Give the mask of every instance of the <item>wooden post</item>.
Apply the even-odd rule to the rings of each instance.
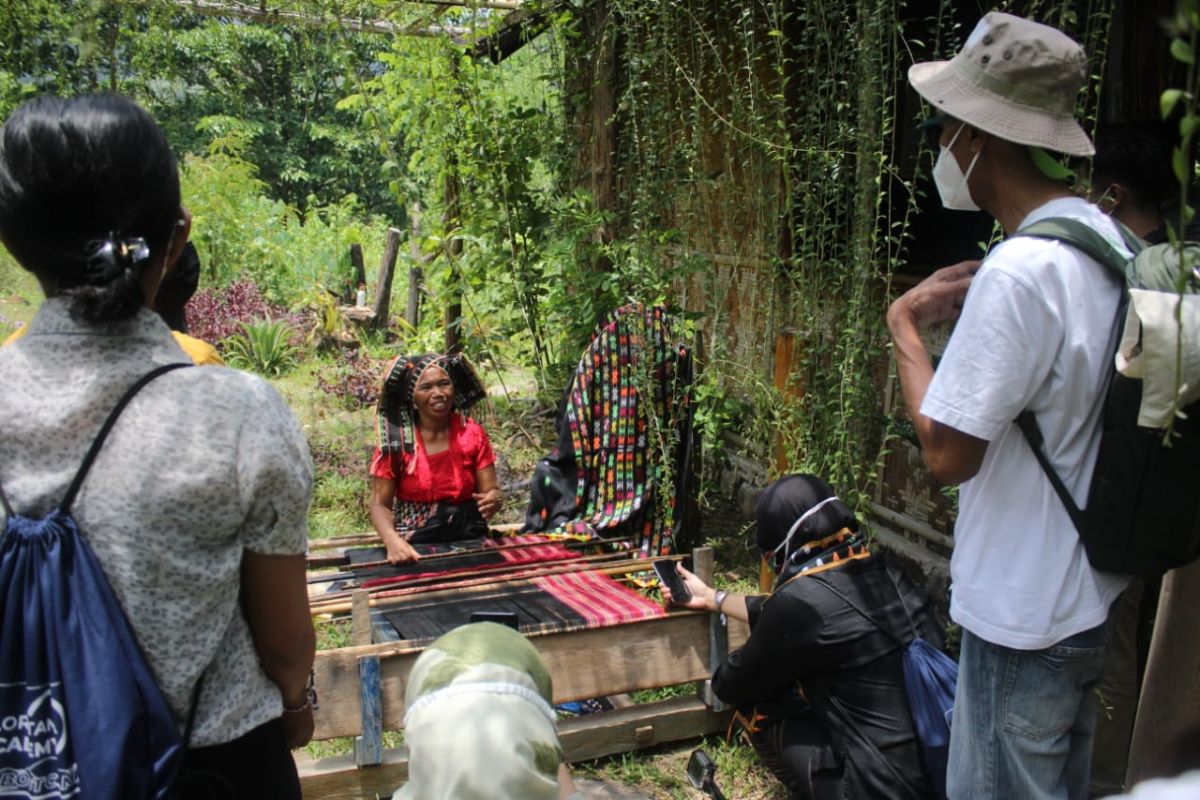
[[[344,304],[353,306],[358,286],[366,284],[365,268],[361,244],[355,243],[350,245],[350,258],[353,272],[351,282],[343,299]]]
[[[618,116],[621,57],[620,26],[615,24],[609,0],[594,0],[581,6],[578,12],[579,28],[578,43],[567,51],[571,62],[567,74],[575,77],[564,93],[568,119],[574,127],[573,137],[577,144],[576,175],[578,185],[591,193],[598,211],[613,218],[613,222],[598,225],[592,233],[593,244],[607,244],[613,241],[617,232],[619,207],[617,192],[617,156],[619,135]],[[586,267],[597,274],[612,270],[611,260],[605,256],[592,256]]]
[[[410,253],[412,264],[409,269],[408,282],[408,290],[405,317],[406,322],[411,330],[415,331],[420,323],[420,297],[423,281],[423,270],[421,266],[426,260],[421,250],[420,233],[420,226],[422,209],[419,200],[413,203],[409,208],[410,226]]]
[[[710,674],[725,661],[728,651],[728,640],[726,627],[722,614],[712,613],[709,620],[709,668]],[[712,586],[714,579],[714,553],[711,547],[701,547],[693,549],[693,572],[708,585]],[[711,678],[698,683],[698,695],[714,712],[724,711],[727,707],[711,690]]]
[[[444,199],[443,230],[446,237],[445,254],[448,260],[450,272],[444,329],[445,343],[444,352],[448,354],[456,352],[460,349],[462,308],[462,285],[458,261],[463,249],[462,238],[458,235],[461,222],[460,190],[457,157],[453,150],[448,150],[443,190]],[[457,88],[460,77],[457,56],[452,55],[450,66],[451,77]]]
[[[444,199],[445,207],[443,224],[448,240],[445,245],[445,250],[449,263],[449,275],[446,314],[444,322],[444,352],[448,354],[460,350],[462,309],[461,278],[458,261],[463,249],[462,240],[458,233],[460,214],[459,186],[456,160],[451,153],[444,185]]]
[[[395,265],[398,255],[401,233],[398,229],[389,227],[387,233],[387,242],[381,262],[373,310],[374,314],[372,326],[376,329],[384,329],[388,327],[390,308],[390,297]]]
[[[793,374],[796,361],[803,350],[803,343],[798,337],[797,328],[785,327],[778,331],[775,339],[773,377],[774,386],[781,394],[785,402],[797,401],[803,398],[804,394],[803,386]],[[790,453],[786,452],[785,442],[781,434],[777,434],[774,449],[775,468],[778,475],[788,474],[790,466]]]
[[[379,655],[367,655],[358,658],[360,684],[361,720],[362,734],[355,739],[355,764],[360,767],[381,764],[383,755],[383,746],[382,742],[383,720],[381,700],[381,668]]]
[[[368,645],[372,643],[369,592],[363,588],[353,592],[352,596],[351,625],[351,646]]]
[[[1200,606],[1200,561],[1168,573],[1164,578],[1131,742],[1126,786],[1148,778],[1173,776],[1187,763],[1194,763],[1194,752],[1183,751],[1185,733],[1196,738],[1200,723],[1200,622],[1195,610]]]

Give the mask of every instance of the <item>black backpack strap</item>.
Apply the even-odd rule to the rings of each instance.
[[[1015,422],[1029,444],[1040,466],[1052,485],[1060,500],[1066,509],[1077,531],[1082,534],[1084,530],[1084,515],[1051,463],[1043,448],[1044,439],[1032,411],[1026,409],[1019,414]]]
[[[1085,223],[1069,218],[1056,217],[1040,220],[1017,231],[1015,235],[1039,238],[1062,242],[1079,250],[1102,265],[1119,279],[1123,289],[1128,286],[1130,259],[1115,249],[1107,239]],[[1068,513],[1077,531],[1082,534],[1085,528],[1083,514],[1054,468],[1044,450],[1044,439],[1032,410],[1026,409],[1019,414],[1015,422],[1029,444],[1039,464]],[[1125,226],[1114,220],[1126,246],[1135,256],[1145,248],[1145,243]],[[1129,295],[1123,290],[1115,322],[1118,329],[1125,315]]]
[[[1017,231],[1014,235],[1044,239],[1061,242],[1075,248],[1102,265],[1125,285],[1130,258],[1119,252],[1104,236],[1088,225],[1075,219],[1056,217],[1037,221]],[[1114,221],[1120,232],[1125,245],[1134,256],[1145,247],[1144,242],[1124,226]]]
[[[192,692],[185,729],[183,736],[183,746],[185,750],[188,747],[190,742],[198,709],[200,696],[207,672],[207,668],[202,672],[195,685]]]
[[[903,640],[857,604],[849,599],[846,595],[831,584],[815,575],[807,576],[839,597],[851,608],[873,624],[886,635],[902,646],[906,646],[918,637],[918,633],[914,621],[905,604],[899,588],[885,564],[884,569],[896,590],[898,599],[908,621],[912,637],[907,641]]]
[[[178,369],[192,366],[192,363],[173,363],[157,367],[144,375],[130,387],[117,403],[101,428],[84,458],[82,463],[60,504],[59,508],[64,514],[68,513],[71,506],[105,440],[121,414],[128,404],[144,386],[165,373]]]
[[[6,519],[10,519],[15,516],[15,514],[1,486],[0,489],[0,507],[2,507],[6,515]]]

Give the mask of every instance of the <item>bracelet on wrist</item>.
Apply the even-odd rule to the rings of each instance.
[[[729,593],[724,590],[717,590],[714,595],[714,611],[717,613],[722,613],[722,605],[727,598]]]
[[[292,707],[285,702],[283,710],[284,714],[291,714],[300,713],[309,710],[316,710],[318,707],[318,700],[315,685],[315,670],[311,670],[309,674],[304,692],[304,701],[301,705]]]
[[[304,712],[313,708],[311,700],[306,698],[305,702],[301,705],[297,707],[290,707],[285,704],[283,710],[283,714],[295,714]]]

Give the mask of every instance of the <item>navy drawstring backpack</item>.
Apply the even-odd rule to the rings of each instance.
[[[959,666],[950,656],[921,637],[903,600],[903,596],[889,570],[888,576],[892,580],[909,625],[911,637],[906,643],[831,584],[814,576],[814,580],[834,593],[858,613],[903,647],[902,664],[907,697],[921,754],[936,798],[946,800],[946,785],[951,721]]]
[[[194,717],[199,684],[193,692],[186,733],[181,736],[173,715],[139,649],[136,639],[95,555],[71,515],[71,505],[106,438],[126,405],[147,384],[164,373],[190,364],[169,364],[147,373],[127,391],[106,420],[58,507],[40,520],[16,514],[0,489],[6,522],[0,546],[0,797],[27,800],[82,797],[91,800],[124,800],[170,797]]]

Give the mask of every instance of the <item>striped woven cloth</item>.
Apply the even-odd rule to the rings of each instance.
[[[584,621],[586,628],[603,627],[665,616],[665,612],[661,605],[650,600],[607,575],[597,572],[588,571],[536,578],[533,582],[541,589],[576,612]]]

